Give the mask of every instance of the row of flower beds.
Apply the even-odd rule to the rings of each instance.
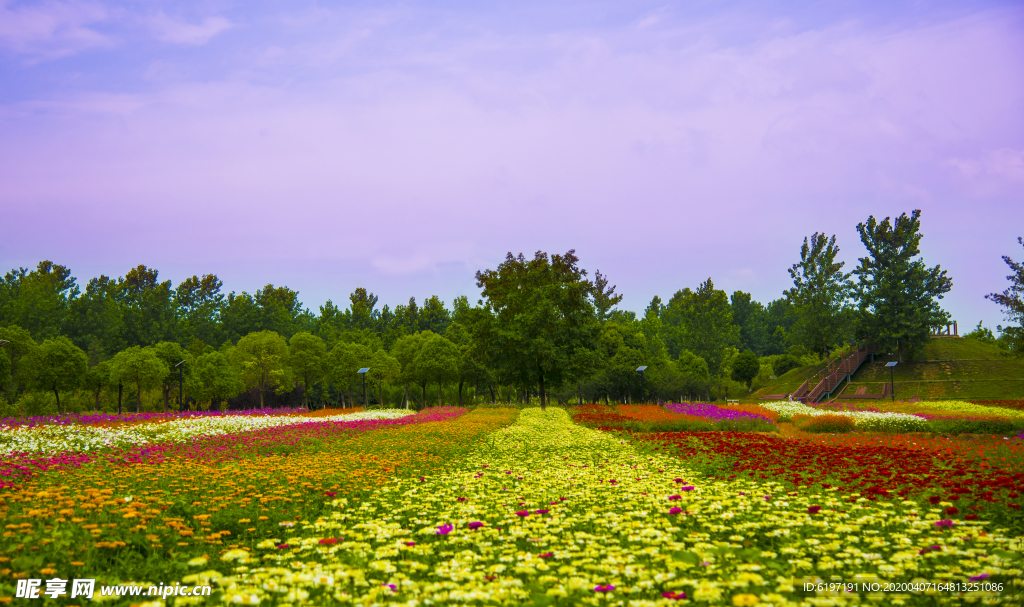
[[[951,503],[856,497],[838,488],[821,489],[750,478],[706,478],[676,453],[645,453],[619,437],[573,424],[564,410],[525,409],[514,426],[496,432],[465,457],[450,462],[437,474],[397,480],[358,502],[338,497],[321,517],[282,522],[275,535],[255,544],[188,561],[195,572],[180,578],[186,584],[214,583],[223,601],[239,604],[332,603],[361,605],[474,604],[595,605],[787,605],[861,604],[873,600],[910,605],[960,605],[967,597],[993,604],[1020,604],[1024,599],[1021,565],[1022,542],[982,518],[950,517]],[[962,584],[953,590],[928,591],[921,583]],[[884,583],[919,585],[894,592],[882,592]],[[831,590],[818,584],[839,580],[849,585]]]

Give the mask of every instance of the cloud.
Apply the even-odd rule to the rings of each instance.
[[[173,19],[162,13],[152,19],[152,24],[156,31],[159,39],[168,43],[200,46],[205,44],[215,36],[222,32],[235,27],[234,23],[223,17],[206,17],[199,25]]]
[[[71,1],[51,1],[32,6],[16,6],[9,0],[0,0],[0,48],[21,55],[27,55],[37,59],[53,59],[75,54],[90,48],[112,45],[112,41],[105,35],[97,31],[93,26],[110,18],[107,9],[98,3]]]

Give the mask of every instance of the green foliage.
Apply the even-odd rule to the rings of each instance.
[[[880,223],[871,215],[867,222],[857,226],[862,241],[868,251],[868,256],[859,259],[860,265],[852,272],[859,277],[858,292],[863,333],[869,335],[880,348],[893,347],[898,350],[901,362],[905,351],[912,355],[928,342],[932,327],[944,325],[950,316],[940,308],[937,301],[952,289],[952,281],[938,265],[928,268],[919,257],[920,251],[920,210],[914,210],[909,218],[904,212],[891,225],[888,216]]]
[[[122,383],[126,385],[134,385],[136,389],[136,413],[141,412],[142,391],[158,387],[170,371],[167,366],[152,347],[133,346],[120,352],[111,359],[110,366],[110,382],[115,385]]]
[[[1008,256],[1003,256],[1004,261],[1013,273],[1007,277],[1011,284],[1008,288],[1001,293],[991,293],[984,296],[1002,307],[1007,321],[1015,323],[1019,326],[997,327],[1001,334],[1000,338],[1017,357],[1024,357],[1024,263],[1015,262]],[[1018,243],[1024,245],[1024,238],[1018,237]]]
[[[359,380],[358,369],[370,366],[372,352],[368,346],[359,343],[343,342],[337,342],[325,357],[324,374],[327,381],[343,394],[350,393],[354,383]]]
[[[197,402],[210,402],[218,409],[221,401],[235,396],[241,392],[245,387],[236,368],[232,365],[228,357],[220,352],[211,352],[199,356],[194,362],[187,386],[190,394]]]
[[[190,357],[178,343],[165,341],[156,344],[153,348],[157,355],[168,369],[167,375],[162,378],[161,392],[164,412],[168,412],[168,406],[171,390],[177,387],[179,377],[175,366],[182,362],[185,368],[181,370],[183,374],[190,372],[191,364]]]
[[[1024,420],[1020,419],[997,418],[983,419],[933,419],[928,421],[929,430],[935,433],[955,435],[960,434],[983,434],[1014,435],[1020,431],[1024,431]]]
[[[689,350],[706,361],[710,375],[715,378],[720,375],[726,359],[727,349],[739,341],[740,330],[732,322],[732,312],[726,292],[715,289],[712,281],[709,277],[695,292],[687,289],[676,293],[670,301],[667,312],[677,319],[676,332],[683,349]]]
[[[609,318],[611,311],[624,297],[620,294],[615,294],[616,285],[609,287],[607,277],[601,274],[600,270],[596,270],[593,285],[593,302],[598,321],[602,323],[606,322]]]
[[[116,385],[112,386],[110,382],[111,365],[111,361],[103,361],[88,368],[83,378],[82,387],[94,398],[93,409],[97,411],[101,409],[101,396],[104,391],[109,391],[111,388],[116,389]]]
[[[264,392],[271,390],[280,392],[285,389],[289,378],[287,365],[288,347],[285,338],[273,331],[259,331],[247,335],[240,340],[232,352],[235,364],[241,371],[241,378],[247,387],[257,389],[260,394],[260,407],[264,407]]]
[[[738,354],[732,361],[731,379],[745,383],[749,390],[752,380],[756,377],[760,371],[760,362],[756,354],[750,351],[746,351]]]
[[[53,393],[56,400],[57,413],[61,415],[60,393],[74,390],[80,386],[88,366],[88,360],[86,354],[66,337],[61,336],[46,340],[29,354],[27,364],[35,386]]]
[[[777,357],[772,366],[774,374],[779,377],[791,370],[801,366],[800,360],[795,356],[790,353]]]
[[[322,339],[307,332],[303,331],[292,336],[289,342],[288,364],[294,376],[302,380],[304,392],[303,397],[305,407],[309,409],[309,392],[312,385],[322,380],[324,376],[324,368],[326,352],[326,345]]]
[[[422,382],[435,382],[440,386],[457,380],[461,364],[459,350],[457,346],[445,338],[430,332],[418,352],[413,362],[413,366]],[[441,405],[441,392],[439,388],[438,399],[438,405]]]
[[[848,338],[852,312],[846,306],[853,289],[851,274],[841,271],[845,263],[836,261],[839,250],[836,244],[836,237],[827,238],[824,234],[815,232],[809,240],[805,238],[800,252],[801,260],[790,268],[789,272],[794,282],[794,287],[785,292],[797,315],[797,320],[791,331],[792,339],[812,351],[827,353]]]
[[[487,346],[489,364],[509,383],[522,386],[538,385],[543,409],[546,405],[546,382],[553,387],[572,380],[581,354],[577,351],[594,349],[599,325],[591,297],[594,287],[585,277],[585,271],[578,267],[574,249],[563,255],[549,255],[539,250],[530,261],[522,255],[515,257],[510,253],[497,269],[476,272],[477,286],[481,288],[485,306],[494,322],[480,322],[475,326],[477,339]]]
[[[381,407],[385,407],[384,392],[384,388],[385,384],[389,384],[394,380],[398,378],[401,372],[401,365],[397,359],[389,354],[385,350],[381,349],[373,354],[368,365],[370,370],[366,373],[371,384],[377,387],[379,395],[379,403]]]

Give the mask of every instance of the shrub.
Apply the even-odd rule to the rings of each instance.
[[[800,366],[800,362],[796,357],[791,354],[787,354],[777,358],[773,364],[773,370],[777,378],[778,377],[791,370]]]
[[[847,416],[834,414],[824,414],[822,415],[810,416],[798,415],[794,416],[794,424],[799,428],[808,432],[825,433],[844,433],[854,431],[856,427],[855,421],[851,418]]]
[[[941,419],[933,419],[928,421],[929,430],[936,433],[947,434],[995,434],[1012,435],[1019,431],[1024,429],[1024,420],[1001,418],[984,418],[966,419],[945,418]]]

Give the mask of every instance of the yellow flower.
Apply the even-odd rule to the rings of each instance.
[[[733,596],[732,599],[733,605],[737,607],[743,607],[756,605],[760,602],[757,596],[752,594],[739,594]]]

